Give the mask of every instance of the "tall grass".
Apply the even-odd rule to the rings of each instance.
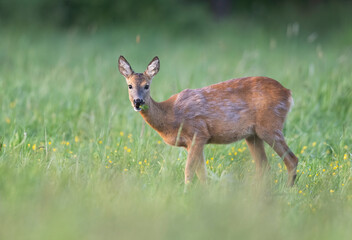
[[[340,39],[352,39],[352,33],[348,27],[339,29],[338,33],[315,38],[314,31],[302,24],[297,33],[288,34],[286,24],[282,24],[274,31],[250,23],[238,24],[232,22],[212,25],[205,31],[183,34],[165,29],[148,29],[137,27],[95,29],[90,32],[54,30],[40,31],[36,29],[18,30],[4,28],[0,30],[0,132],[2,147],[0,154],[0,239],[144,239],[259,239],[349,239],[352,209],[351,168],[351,124],[351,43]],[[157,54],[161,60],[161,72],[154,78],[150,93],[156,101],[161,101],[186,88],[197,88],[232,78],[257,75],[270,76],[292,90],[295,105],[287,120],[285,133],[288,144],[300,159],[297,183],[292,189],[285,186],[287,175],[282,161],[271,149],[267,148],[271,169],[261,184],[255,178],[255,169],[247,148],[242,142],[226,145],[208,145],[205,151],[210,183],[205,187],[199,186],[196,179],[186,195],[183,191],[183,170],[187,153],[183,149],[170,147],[134,112],[128,100],[126,83],[117,70],[117,57],[124,54],[138,73],[144,71],[147,63]],[[136,42],[136,35],[140,35],[140,42]]]

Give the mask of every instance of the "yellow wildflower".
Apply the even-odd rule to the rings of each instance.
[[[10,108],[15,108],[16,105],[16,101],[12,101],[14,102],[10,102]]]
[[[36,144],[33,144],[32,148],[35,152],[36,148]]]

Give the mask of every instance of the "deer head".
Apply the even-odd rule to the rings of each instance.
[[[146,70],[142,73],[135,73],[126,59],[122,56],[120,56],[118,61],[119,71],[125,78],[128,86],[129,96],[130,101],[135,111],[141,111],[143,107],[142,106],[149,102],[150,98],[150,85],[153,78],[158,72],[160,68],[160,62],[158,57],[154,57],[152,61],[149,64]]]

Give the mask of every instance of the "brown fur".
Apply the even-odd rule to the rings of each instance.
[[[168,100],[161,102],[155,102],[150,96],[149,91],[141,92],[145,85],[149,85],[153,77],[159,71],[160,63],[157,57],[152,60],[144,74],[135,74],[126,60],[120,57],[119,62],[120,72],[125,76],[127,83],[133,85],[129,94],[131,103],[134,107],[134,99],[141,98],[149,108],[139,112],[144,119],[152,128],[156,130],[167,144],[184,147],[188,150],[188,155],[185,172],[185,183],[191,182],[195,171],[201,182],[206,182],[206,168],[203,153],[204,145],[209,143],[220,144],[226,144],[245,139],[253,158],[256,162],[257,170],[260,175],[268,165],[263,143],[265,141],[283,158],[289,174],[288,184],[293,185],[296,174],[298,159],[287,146],[282,131],[284,122],[287,114],[290,109],[292,100],[290,90],[286,89],[278,81],[264,77],[250,77],[230,80],[198,89],[187,89],[172,96]],[[121,65],[131,69],[131,75],[125,75],[126,69],[121,69]]]

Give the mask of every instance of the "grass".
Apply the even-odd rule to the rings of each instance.
[[[314,29],[301,23],[299,32],[288,37],[286,24],[280,24],[276,30],[266,30],[265,26],[230,22],[211,26],[205,31],[183,33],[162,29],[147,30],[141,27],[128,27],[95,29],[91,31],[35,29],[17,30],[8,26],[0,29],[0,134],[3,145],[0,154],[0,239],[7,239],[181,239],[333,239],[349,239],[351,232],[352,197],[351,172],[352,151],[351,128],[351,47],[352,33],[347,23],[330,34],[313,39]],[[288,144],[300,159],[297,182],[293,188],[285,187],[287,174],[282,161],[271,149],[267,148],[271,169],[262,185],[255,180],[255,166],[243,141],[228,145],[208,145],[205,151],[209,175],[209,184],[205,187],[199,186],[196,180],[187,194],[183,194],[183,175],[186,153],[183,149],[167,146],[130,106],[125,82],[117,69],[117,57],[124,54],[136,71],[142,72],[151,59],[157,54],[161,60],[161,71],[152,82],[151,93],[155,100],[161,101],[186,88],[197,88],[232,78],[257,75],[271,76],[293,91],[295,105],[287,120],[285,133]],[[140,35],[140,43],[136,42],[136,35]]]

